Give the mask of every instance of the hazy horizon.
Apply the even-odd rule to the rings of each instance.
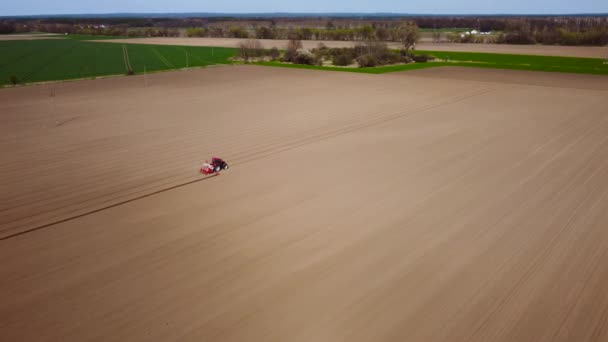
[[[25,0],[0,5],[0,16],[82,15],[133,14],[178,14],[187,13],[232,14],[236,15],[281,13],[297,15],[302,14],[362,14],[433,15],[550,15],[583,14],[608,14],[608,1],[598,0],[582,0],[575,2],[567,0],[540,0],[532,2],[525,0],[513,0],[509,3],[495,0],[486,1],[480,0],[471,0],[463,2],[440,0],[433,2],[420,2],[404,4],[396,4],[391,0],[377,0],[373,1],[361,0],[336,0],[332,1],[320,0],[311,0],[301,4],[287,3],[281,0],[261,0],[254,3],[243,0],[236,0],[224,3],[203,4],[195,0],[175,0],[169,3],[158,0],[136,0],[129,2],[111,0],[95,3],[85,3],[73,0],[58,0],[53,2],[38,0]]]

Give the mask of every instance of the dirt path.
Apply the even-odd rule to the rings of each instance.
[[[26,40],[30,40],[51,39],[64,39],[64,37],[60,35],[47,33],[49,34],[24,34],[4,35],[0,35],[0,41]]]
[[[606,90],[535,86],[401,75],[371,75],[245,66],[224,67],[148,75],[148,88],[139,76],[54,85],[56,111],[50,111],[47,85],[0,90],[0,225],[3,236],[200,178],[196,171],[202,160],[214,154],[225,158],[233,166],[225,173],[0,242],[0,328],[7,341],[452,341],[598,341],[608,340],[608,230],[608,98]]]
[[[422,42],[417,45],[417,50],[448,51],[477,52],[511,54],[545,55],[550,56],[582,57],[599,58],[608,58],[608,47],[602,47],[550,46],[538,45],[518,45],[496,44],[476,44],[434,43]],[[243,40],[231,38],[136,38],[134,39],[104,40],[103,42],[146,44],[177,45],[194,46],[235,47]],[[338,41],[303,41],[304,47],[309,49],[314,48],[320,43],[322,43],[329,47],[350,47],[358,42]],[[281,49],[287,46],[287,40],[267,40],[261,39],[261,43],[266,48],[276,47]],[[396,48],[401,46],[397,43],[390,42],[389,45]]]

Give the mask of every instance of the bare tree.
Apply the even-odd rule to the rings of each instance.
[[[277,60],[280,56],[280,52],[277,47],[273,47],[270,51],[269,54],[270,58],[274,61]]]
[[[239,44],[239,56],[246,62],[248,62],[250,58],[260,57],[263,53],[263,48],[261,43],[256,39],[247,39]]]
[[[417,25],[413,22],[407,22],[406,24],[401,26],[397,31],[397,35],[399,40],[403,45],[404,49],[406,52],[413,48],[419,39],[419,31]]]
[[[289,42],[288,40],[287,50],[290,51],[295,51],[304,47],[301,40],[295,37],[290,37]]]
[[[441,42],[442,36],[441,32],[433,32],[432,36],[433,40],[434,43],[438,43]]]
[[[297,54],[297,51],[303,48],[303,45],[301,41],[293,36],[292,35],[288,42],[287,47],[285,54],[285,61],[289,62],[293,62],[294,61]]]

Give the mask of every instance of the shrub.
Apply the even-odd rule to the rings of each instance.
[[[377,65],[394,64],[401,62],[402,59],[400,53],[392,50],[388,48],[387,44],[383,42],[379,42],[371,41],[364,44],[360,44],[356,45],[354,49],[355,55],[357,57],[365,56],[366,55],[373,56],[374,63]],[[368,59],[364,59],[365,63],[369,61]]]
[[[224,37],[225,33],[224,34],[224,30],[222,27],[212,26],[207,29],[207,35],[210,37],[215,37],[219,38]]]
[[[462,43],[472,43],[474,40],[474,35],[468,34],[462,34],[460,39],[459,42]]]
[[[318,47],[312,50],[312,51],[315,55],[316,56],[320,58],[326,57],[330,57],[329,54],[330,56],[331,49],[330,49],[322,43],[320,43],[316,46]]]
[[[320,43],[317,48],[313,49],[312,51],[318,59],[333,59],[333,58],[337,51],[342,50],[340,49],[330,48],[326,47],[323,43]]]
[[[12,74],[14,75],[10,75],[9,78],[10,83],[14,85],[17,85],[19,81],[16,75]]]
[[[205,35],[205,30],[202,28],[188,28],[186,32],[187,37],[204,37]]]
[[[298,51],[302,49],[302,44],[301,40],[297,39],[293,38],[288,41],[287,48],[284,58],[284,60],[288,62],[297,63],[296,60],[297,54],[298,56]]]
[[[294,52],[299,49],[302,49],[303,47],[301,40],[296,38],[290,38],[287,46],[287,50],[293,50]]]
[[[296,51],[292,50],[287,50],[284,55],[283,60],[283,61],[288,62],[294,62],[296,54]]]
[[[263,27],[260,27],[256,28],[255,33],[256,38],[261,39],[274,39],[275,37],[275,31],[270,28],[262,26]]]
[[[359,67],[374,67],[378,65],[378,62],[375,56],[369,54],[367,55],[363,55],[357,58],[357,62],[359,65]]]
[[[237,55],[245,61],[247,62],[251,58],[261,57],[264,53],[261,43],[256,39],[249,39],[240,43],[239,44],[239,49]]]
[[[249,38],[249,34],[244,28],[240,27],[236,26],[238,27],[231,27],[229,31],[229,33],[230,37],[235,38]]]
[[[517,31],[515,32],[509,32],[506,34],[500,34],[496,41],[497,43],[512,44],[534,44],[536,43],[535,39],[533,35],[529,33],[521,31]]]
[[[14,23],[6,22],[0,22],[0,34],[8,34],[16,32],[17,27],[16,26]]]
[[[277,47],[273,47],[269,52],[269,55],[273,61],[278,59],[280,56],[280,52]]]
[[[180,31],[176,29],[169,29],[167,32],[167,37],[180,37]]]
[[[354,53],[357,57],[362,56],[367,54],[371,54],[374,53],[370,50],[373,48],[369,45],[371,44],[365,44],[357,43],[354,47]]]
[[[486,42],[484,37],[482,36],[475,36],[473,42],[474,43],[478,44],[482,44]]]
[[[311,52],[305,49],[298,49],[296,52],[295,56],[293,58],[293,63],[300,64],[312,65],[316,63],[315,57]]]
[[[134,75],[136,73],[132,70],[134,69],[129,68],[127,72],[127,75],[130,76],[130,75]]]
[[[456,33],[447,33],[447,39],[448,41],[453,43],[456,42],[460,42],[460,35]]]
[[[352,55],[348,53],[342,53],[335,55],[332,60],[332,63],[337,66],[347,66],[351,64],[352,64],[354,59]]]
[[[328,59],[331,59],[334,65],[344,66],[352,64],[354,60],[357,56],[356,52],[354,48],[335,48],[326,50],[326,55]]]
[[[416,62],[421,63],[436,59],[432,56],[431,56],[424,54],[420,54],[422,55],[411,55],[411,58]]]
[[[389,31],[385,28],[384,28],[381,27],[376,29],[375,35],[378,40],[383,41],[388,40],[390,37],[390,35]]]
[[[388,48],[383,50],[377,51],[374,55],[377,61],[377,63],[381,65],[392,64],[400,63],[402,59],[400,53],[389,49]]]

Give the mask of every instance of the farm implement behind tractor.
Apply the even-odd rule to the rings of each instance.
[[[213,157],[210,163],[206,160],[200,170],[200,172],[206,175],[216,174],[223,170],[228,170],[229,166],[225,161],[219,158]]]

